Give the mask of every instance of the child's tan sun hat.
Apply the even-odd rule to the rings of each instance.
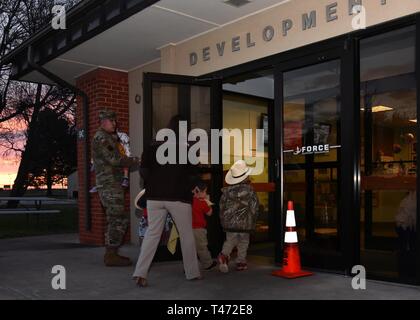
[[[251,173],[253,169],[247,166],[246,162],[243,160],[237,160],[232,166],[226,175],[225,179],[226,183],[230,185],[237,184],[241,182],[247,178]]]

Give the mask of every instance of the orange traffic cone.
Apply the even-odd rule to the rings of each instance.
[[[293,202],[288,200],[288,207],[286,219],[285,245],[283,257],[283,268],[279,270],[272,272],[272,275],[291,279],[300,277],[309,276],[314,273],[302,270],[301,267],[300,256],[297,236],[295,216],[293,208]]]

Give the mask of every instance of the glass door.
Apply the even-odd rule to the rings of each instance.
[[[343,161],[343,124],[344,120],[342,109],[348,106],[343,101],[343,79],[345,72],[341,50],[333,50],[322,54],[280,66],[279,79],[281,96],[282,142],[282,179],[278,182],[283,184],[283,209],[288,200],[292,200],[294,204],[299,241],[303,265],[317,268],[344,271],[346,267],[344,251],[345,251],[346,232],[343,230],[349,217],[342,209],[351,201],[350,197],[343,196],[343,188],[347,180],[343,180],[343,175],[350,176],[352,168]]]
[[[146,146],[154,139],[159,130],[168,126],[169,122],[173,116],[178,115],[187,120],[190,129],[203,129],[207,134],[209,140],[211,136],[211,128],[218,129],[222,124],[221,112],[222,104],[222,82],[218,79],[204,79],[188,76],[157,73],[145,73],[143,82],[144,98],[143,122],[144,126],[143,131],[143,145]],[[220,192],[222,185],[222,168],[221,164],[210,164],[211,155],[210,140],[208,142],[209,147],[206,153],[205,157],[209,159],[208,164],[199,164],[199,169],[202,179],[207,183],[208,189],[212,202],[218,203]],[[217,208],[214,209],[215,214],[209,218],[208,225],[209,248],[215,255],[220,249],[223,235],[217,219]]]
[[[418,271],[416,267],[417,245],[417,146],[418,137],[417,110],[416,53],[416,29],[414,25],[360,40],[360,83],[361,95],[360,106],[361,134],[361,205],[362,213],[360,219],[360,262],[365,266],[368,276],[383,279],[411,283],[415,283]]]

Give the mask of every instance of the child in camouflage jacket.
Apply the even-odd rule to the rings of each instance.
[[[247,269],[247,263],[246,258],[250,237],[250,233],[255,230],[258,214],[259,202],[257,196],[250,183],[249,176],[253,169],[248,167],[244,161],[239,159],[231,168],[227,174],[225,180],[228,185],[222,189],[222,195],[220,201],[220,220],[223,228],[226,233],[226,239],[224,243],[222,251],[218,256],[219,268],[221,272],[229,272],[228,264],[232,250],[237,246],[236,271],[242,271]]]

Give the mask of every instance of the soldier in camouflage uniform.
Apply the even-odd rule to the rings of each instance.
[[[123,239],[127,231],[129,220],[129,213],[124,211],[124,190],[121,185],[121,181],[123,176],[123,168],[139,164],[139,159],[136,157],[128,157],[121,154],[118,147],[118,137],[116,134],[116,116],[114,112],[106,110],[102,110],[99,114],[100,127],[95,134],[92,143],[92,155],[96,176],[96,185],[101,203],[105,210],[107,221],[107,229],[105,235],[106,250],[104,258],[104,262],[106,266],[128,266],[132,264],[131,259],[118,255],[118,248],[122,245]]]

